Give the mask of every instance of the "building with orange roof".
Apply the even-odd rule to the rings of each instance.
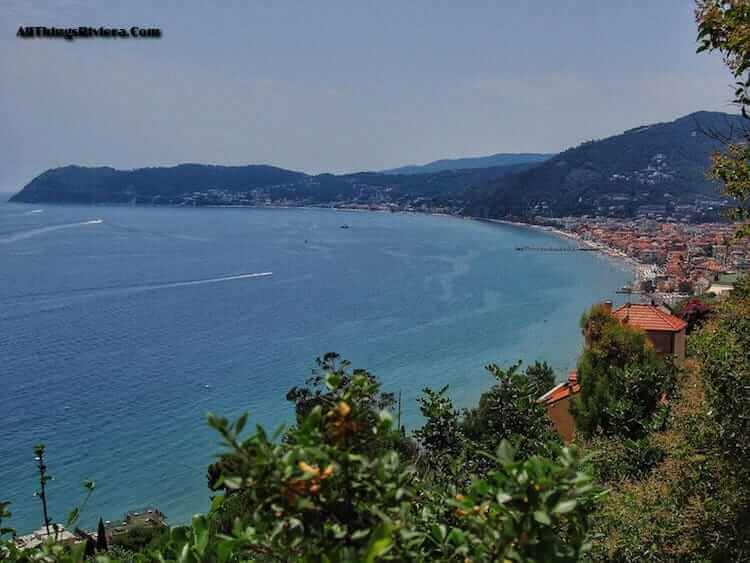
[[[628,303],[612,311],[612,302],[604,302],[615,318],[623,324],[643,330],[658,354],[665,355],[674,355],[677,362],[681,363],[685,359],[686,322],[679,318],[654,305]],[[575,422],[570,409],[570,405],[574,397],[581,389],[576,371],[572,370],[565,382],[559,384],[536,400],[546,407],[548,415],[560,437],[566,442],[570,442],[575,436]]]
[[[653,305],[628,303],[611,312],[623,324],[635,327],[644,331],[658,353],[662,355],[674,355],[678,363],[684,362],[685,354],[686,332],[687,322]]]
[[[580,386],[577,380],[577,371],[573,370],[568,376],[566,381],[559,384],[540,397],[537,401],[545,405],[548,415],[560,437],[566,442],[572,441],[575,434],[575,423],[570,408],[570,403],[574,395],[580,391]]]

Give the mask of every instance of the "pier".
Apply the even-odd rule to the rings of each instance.
[[[524,251],[547,252],[578,252],[576,251],[589,252],[595,251],[598,249],[586,247],[544,247],[524,246],[520,246],[515,248],[516,251]]]

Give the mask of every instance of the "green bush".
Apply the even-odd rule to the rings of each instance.
[[[599,305],[592,308],[581,320],[587,345],[578,362],[578,381],[582,389],[572,404],[572,411],[575,417],[577,431],[585,438],[597,436],[616,436],[637,440],[664,423],[667,412],[669,398],[674,394],[678,372],[671,358],[659,358],[643,331],[622,324],[603,306]]]
[[[522,371],[520,362],[505,369],[492,363],[485,368],[497,383],[481,395],[477,406],[459,413],[446,395],[447,387],[438,392],[426,389],[419,401],[425,424],[413,434],[421,447],[419,468],[424,472],[440,476],[444,480],[450,475],[451,482],[465,484],[474,476],[483,476],[494,464],[484,453],[493,451],[502,440],[510,440],[520,457],[528,457],[535,454],[553,454],[560,441],[547,415],[546,409],[537,399],[554,385],[554,373],[546,363],[534,363]]]
[[[585,539],[590,526],[589,516],[600,493],[581,469],[577,451],[559,448],[552,457],[518,457],[508,441],[501,441],[495,454],[485,453],[488,468],[482,479],[473,479],[464,487],[447,486],[421,476],[410,457],[403,457],[395,448],[369,448],[373,453],[362,453],[367,435],[380,445],[393,444],[391,437],[400,435],[385,410],[372,417],[370,399],[378,393],[378,384],[362,372],[344,378],[338,369],[322,374],[327,395],[337,400],[314,405],[282,439],[275,439],[258,426],[249,437],[242,437],[247,420],[246,415],[233,422],[210,415],[208,423],[220,433],[225,447],[217,485],[227,492],[214,498],[209,513],[195,517],[190,526],[173,527],[155,544],[128,558],[135,561],[224,562],[247,561],[472,561],[495,560],[528,561],[576,561],[590,548]],[[51,544],[23,554],[6,542],[1,553],[9,561],[25,561],[34,558],[65,562],[83,561],[83,547],[66,548]],[[215,523],[232,506],[230,529],[218,529]],[[109,560],[107,553],[99,555],[101,561]]]

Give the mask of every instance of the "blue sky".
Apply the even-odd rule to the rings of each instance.
[[[701,109],[731,111],[731,78],[716,55],[696,55],[692,0],[440,1],[229,1],[218,3],[179,1],[92,2],[81,0],[38,1],[2,0],[0,10],[0,190],[15,191],[43,170],[72,163],[127,168],[193,162],[228,164],[266,163],[309,172],[379,169],[442,158],[508,152],[554,152],[588,139],[604,137],[641,124],[668,120]],[[15,35],[20,25],[128,27],[161,27],[164,38],[155,41],[79,40],[20,40]]]

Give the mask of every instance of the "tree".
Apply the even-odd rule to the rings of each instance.
[[[707,396],[712,407],[710,412],[720,429],[720,436],[724,452],[733,458],[745,460],[750,456],[750,278],[746,277],[738,282],[728,298],[718,305],[716,315],[689,342],[691,351],[701,363],[703,375],[707,384]]]
[[[461,464],[467,445],[467,441],[462,429],[461,419],[459,411],[455,409],[451,400],[447,395],[448,386],[444,386],[440,391],[436,392],[428,388],[423,390],[423,396],[418,399],[420,410],[425,420],[425,424],[414,432],[414,436],[419,445],[418,467],[424,475],[454,482],[460,479],[461,474],[466,479],[466,473],[457,465]]]
[[[584,315],[581,322],[586,341],[586,348],[578,361],[578,380],[581,390],[572,404],[577,430],[586,438],[596,435],[619,436],[634,439],[642,437],[655,425],[663,421],[667,406],[667,400],[673,393],[676,380],[676,368],[669,357],[663,360],[658,357],[643,331],[622,324],[612,316],[608,308],[598,304]]]
[[[712,306],[697,298],[692,298],[685,303],[680,312],[679,316],[688,323],[686,330],[687,334],[691,334],[701,327],[710,317],[713,312]]]
[[[536,364],[529,366],[525,372],[520,370],[521,361],[504,370],[493,363],[485,368],[498,381],[493,387],[481,395],[478,406],[465,412],[462,426],[464,434],[480,449],[491,448],[502,440],[508,440],[513,443],[521,458],[540,453],[548,453],[549,444],[559,444],[559,439],[549,419],[545,406],[538,402],[538,398],[554,385],[554,377],[550,368],[545,364]],[[483,464],[479,463],[480,475]]]
[[[487,372],[495,378],[496,384],[481,395],[477,406],[459,413],[446,395],[447,387],[437,392],[426,388],[419,402],[426,423],[413,434],[420,445],[419,466],[421,473],[440,479],[445,484],[466,485],[473,476],[483,476],[491,469],[493,461],[486,456],[503,440],[509,440],[522,459],[538,453],[552,455],[561,444],[544,407],[537,399],[554,385],[554,371],[545,363],[536,362],[522,371],[519,362],[506,369],[493,364],[486,366]]]
[[[221,562],[260,561],[439,561],[490,560],[578,562],[588,549],[589,515],[601,493],[582,470],[577,449],[555,448],[551,455],[521,456],[508,440],[481,442],[485,450],[473,452],[487,461],[481,478],[468,478],[458,486],[446,486],[435,479],[426,479],[413,464],[413,457],[399,453],[390,437],[398,434],[387,411],[372,412],[380,384],[365,370],[346,371],[338,364],[322,362],[321,393],[311,393],[317,404],[300,410],[296,425],[287,430],[282,440],[270,435],[259,425],[249,437],[244,435],[248,414],[231,421],[210,414],[208,423],[220,434],[224,447],[218,480],[226,492],[213,497],[209,513],[194,517],[190,526],[177,526],[147,542],[139,542],[133,555],[115,549],[99,555],[102,560]],[[521,373],[517,365],[505,371],[493,365],[488,368],[499,381],[481,407],[488,416],[520,416],[533,426],[537,424],[534,397],[553,380],[549,367],[539,363]],[[11,543],[0,542],[0,559],[16,563],[32,560],[51,560],[63,563],[82,563],[86,553],[85,543],[68,548],[52,541],[35,550],[20,550]],[[430,415],[448,424],[440,427],[459,437],[463,431],[451,404],[441,392],[429,395],[423,405],[434,404],[440,407]],[[436,449],[449,450],[453,444],[441,440],[437,430],[419,434]],[[522,432],[519,421],[508,420],[515,432]],[[364,447],[367,437],[379,447]],[[106,537],[100,520],[99,539]]]
[[[35,494],[41,501],[43,513],[43,524],[46,530],[47,535],[50,536],[50,526],[51,520],[48,515],[46,489],[46,484],[53,479],[47,472],[47,467],[44,459],[45,449],[45,445],[40,443],[34,447],[35,459],[39,475],[39,480],[40,488]]]
[[[97,532],[96,549],[97,552],[102,552],[107,551],[108,545],[106,531],[102,518],[100,518],[98,524]]]
[[[413,453],[413,446],[402,434],[400,428],[386,435],[374,436],[366,431],[376,424],[380,412],[385,410],[392,411],[396,402],[393,394],[382,392],[380,383],[377,377],[365,369],[348,369],[352,366],[349,361],[341,358],[339,354],[331,352],[316,360],[316,368],[304,387],[293,387],[287,394],[287,400],[294,402],[297,424],[317,407],[328,410],[339,404],[344,395],[350,395],[350,400],[356,402],[357,419],[351,422],[353,431],[349,437],[351,447],[359,453],[373,453],[377,450],[394,446]],[[337,382],[333,388],[328,384],[328,380]],[[354,386],[354,379],[365,384]],[[333,440],[337,439],[337,435],[332,434],[328,437]]]
[[[4,519],[9,519],[12,515],[11,511],[8,508],[12,502],[9,501],[0,501],[0,542],[4,535],[8,534],[15,537],[15,529],[10,527],[3,527],[2,523]]]
[[[208,560],[219,548],[239,559],[290,560],[392,560],[441,561],[458,560],[577,561],[587,548],[588,516],[599,493],[580,470],[576,452],[561,448],[554,457],[519,458],[508,441],[502,441],[495,455],[487,451],[488,468],[484,476],[454,490],[420,478],[416,468],[394,450],[375,449],[371,455],[356,452],[355,432],[370,435],[374,439],[392,433],[390,416],[382,411],[367,429],[351,422],[371,420],[357,411],[363,407],[356,398],[368,395],[371,382],[364,373],[354,374],[346,383],[335,370],[322,375],[328,392],[338,400],[324,407],[320,403],[301,416],[284,441],[273,442],[260,427],[249,438],[240,438],[247,417],[233,421],[211,416],[209,422],[221,435],[228,450],[223,457],[235,460],[224,467],[237,468],[235,473],[222,475],[223,481],[245,497],[244,512],[236,512],[232,529],[221,536],[214,533],[209,516],[193,519],[193,533],[174,532],[163,553],[192,553],[190,560]],[[446,430],[459,435],[454,409],[441,393],[430,394],[422,405],[438,405],[432,422],[447,421]],[[424,431],[419,436],[439,449],[451,449],[451,441],[441,441],[437,433]],[[216,497],[214,516],[235,496]],[[501,377],[523,376],[515,367]],[[546,378],[547,370],[540,370],[540,378]],[[191,542],[193,536],[207,540]]]
[[[633,474],[633,453],[621,439],[597,439],[593,446],[592,461],[599,476],[602,468],[610,468],[605,483],[610,492],[593,517],[593,560],[621,562],[640,561],[681,561],[692,562],[715,561],[746,561],[750,546],[750,532],[747,525],[747,508],[750,504],[750,497],[747,478],[737,471],[738,466],[747,463],[744,459],[732,460],[721,454],[718,426],[712,416],[712,406],[706,397],[706,388],[699,368],[689,362],[680,382],[680,391],[671,410],[669,424],[665,430],[650,434],[647,438],[653,448],[662,452],[661,458],[645,473]]]
[[[744,117],[749,118],[750,98],[750,2],[746,0],[699,0],[696,9],[696,18],[698,26],[698,52],[707,51],[719,51],[736,82],[735,86],[734,99]],[[732,134],[721,139],[727,144],[726,152],[713,154],[710,175],[715,179],[723,183],[725,195],[735,199],[737,205],[730,211],[730,218],[736,221],[747,221],[750,217],[748,206],[750,202],[750,131],[746,128],[736,137]],[[745,224],[739,228],[736,234],[741,237],[750,235],[750,224]]]

